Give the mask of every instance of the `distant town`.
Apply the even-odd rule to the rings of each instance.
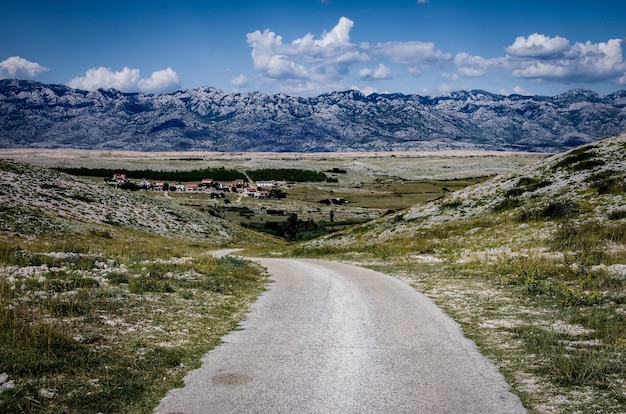
[[[192,192],[208,192],[211,198],[221,198],[225,197],[225,193],[241,193],[246,197],[252,197],[257,199],[264,198],[285,198],[286,194],[282,191],[278,189],[276,180],[270,180],[256,181],[253,186],[250,182],[240,179],[227,182],[216,181],[212,178],[203,178],[200,183],[194,184],[171,183],[161,180],[142,179],[134,180],[122,173],[116,173],[112,177],[104,179],[107,184],[114,185],[120,188],[132,190],[169,191]]]

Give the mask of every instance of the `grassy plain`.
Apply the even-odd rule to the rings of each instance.
[[[418,203],[434,199],[494,175],[534,164],[546,154],[491,152],[457,151],[425,153],[421,152],[343,153],[220,153],[197,152],[189,153],[139,153],[124,151],[44,150],[24,149],[20,150],[0,150],[0,156],[45,167],[145,169],[162,170],[196,170],[221,167],[243,171],[268,168],[281,169],[296,168],[326,172],[328,176],[338,179],[337,183],[278,183],[287,194],[287,198],[280,200],[257,200],[234,193],[227,195],[227,206],[223,200],[209,200],[204,193],[150,193],[155,197],[168,197],[181,204],[198,209],[221,208],[223,216],[238,223],[244,222],[282,219],[266,215],[267,210],[282,209],[286,215],[294,213],[304,220],[329,220],[330,212],[334,213],[334,220],[366,220],[380,217],[392,210],[406,209]],[[325,206],[318,201],[329,198],[345,198],[348,205]],[[243,216],[222,207],[245,207],[253,211],[254,216]],[[346,173],[332,173],[335,168]]]

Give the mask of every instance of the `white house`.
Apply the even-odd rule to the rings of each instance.
[[[257,187],[268,188],[273,187],[276,185],[276,181],[275,180],[271,180],[269,181],[257,181],[256,183]]]

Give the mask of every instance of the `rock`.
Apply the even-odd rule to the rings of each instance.
[[[44,389],[40,389],[38,392],[39,396],[42,398],[47,399],[51,399],[55,397],[57,393],[52,390]]]
[[[9,389],[11,389],[15,387],[15,381],[11,380],[9,380],[9,377],[7,373],[3,373],[1,374],[0,375],[0,394]]]

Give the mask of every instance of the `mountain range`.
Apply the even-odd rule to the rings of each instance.
[[[165,94],[124,93],[113,89],[88,91],[24,80],[0,79],[0,148],[60,148],[152,151],[293,152],[378,151],[425,151],[459,149],[545,152],[557,152],[626,131],[626,89],[604,96],[588,90],[577,89],[552,97],[545,96],[499,95],[480,90],[454,92],[437,97],[397,94],[364,94],[355,90],[329,93],[313,97],[300,97],[283,94],[268,95],[259,92],[227,93],[211,87],[183,90]]]

